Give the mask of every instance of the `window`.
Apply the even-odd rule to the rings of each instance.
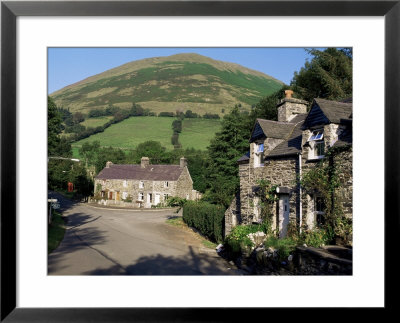
[[[169,194],[164,194],[164,200],[167,201],[169,197]]]
[[[124,180],[123,183],[123,187],[127,187],[127,180]]]
[[[122,198],[123,200],[127,199],[128,193],[124,191],[122,194]]]
[[[144,183],[145,182],[141,181],[139,183],[139,188],[144,188]]]
[[[138,199],[139,201],[143,201],[144,199],[144,194],[143,193],[139,193],[138,195]]]
[[[315,130],[317,131],[313,131],[308,140],[310,147],[309,155],[309,159],[319,159],[324,157],[325,151],[325,144],[323,138],[324,138],[323,131],[324,130]]]
[[[164,187],[168,187],[169,186],[169,182],[167,181],[164,182]]]
[[[320,196],[316,196],[315,199],[314,209],[315,211],[315,217],[316,225],[319,226],[323,226],[325,223],[325,204],[323,198]]]
[[[255,143],[255,147],[254,154],[255,152],[254,159],[254,166],[257,167],[264,166],[264,144],[262,143]]]

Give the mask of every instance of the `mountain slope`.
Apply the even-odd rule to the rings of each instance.
[[[132,102],[139,103],[144,107],[156,112],[164,111],[189,110],[202,114],[207,112],[220,113],[222,108],[228,108],[239,102],[245,107],[258,102],[262,97],[279,89],[283,83],[263,73],[246,68],[237,64],[223,62],[196,54],[179,54],[171,56],[151,58],[131,62],[98,74],[66,87],[51,94],[57,105],[68,109],[72,112],[80,111],[85,112],[95,108],[102,108],[112,104],[124,108],[130,108]]]

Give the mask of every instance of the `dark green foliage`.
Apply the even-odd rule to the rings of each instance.
[[[55,156],[70,157],[72,154],[71,148],[65,140],[61,139],[59,135],[62,129],[61,124],[62,121],[60,112],[53,100],[48,96],[48,156]]]
[[[187,200],[183,198],[177,197],[169,197],[167,201],[167,206],[172,207],[182,207],[186,204]]]
[[[175,116],[173,112],[160,112],[158,116],[161,117],[173,117]]]
[[[220,119],[220,116],[217,114],[216,114],[207,113],[203,115],[203,118],[208,119]]]
[[[224,220],[225,208],[221,206],[211,204],[204,202],[199,202],[189,201],[184,204],[183,210],[183,221],[189,226],[195,228],[200,231],[200,233],[208,238],[212,241],[219,243],[223,241],[223,234]]]
[[[249,140],[248,117],[240,112],[237,105],[229,114],[225,115],[221,124],[221,131],[216,133],[215,137],[211,142],[208,148],[209,155],[208,178],[209,190],[205,197],[210,202],[223,205],[227,207],[230,203],[235,192],[239,188],[238,167],[237,160],[249,150],[248,138]]]
[[[268,96],[262,98],[258,103],[254,105],[252,110],[250,114],[249,122],[249,129],[251,130],[253,127],[257,118],[278,121],[278,114],[277,105],[280,100],[285,97],[284,91],[290,88],[285,85],[279,90],[275,92]],[[294,96],[296,98],[296,92]]]
[[[144,110],[139,104],[133,103],[130,111],[131,116],[141,116],[145,115],[145,111]]]
[[[328,48],[323,51],[312,49],[307,51],[314,56],[310,62],[306,62],[304,67],[298,72],[295,72],[291,85],[294,91],[300,94],[306,100],[310,102],[315,98],[323,98],[331,100],[338,100],[352,97],[352,49],[346,48],[341,50],[334,48]]]
[[[187,110],[185,113],[185,117],[188,118],[197,118],[200,116],[196,113],[192,112],[192,110]]]
[[[74,124],[77,124],[84,121],[85,119],[84,114],[80,112],[77,112],[72,115],[72,119]]]
[[[172,128],[174,132],[179,133],[183,132],[182,131],[182,120],[174,120],[172,124]]]
[[[98,153],[94,164],[96,168],[97,173],[101,171],[105,166],[107,161],[110,161],[116,164],[121,164],[125,163],[126,159],[126,156],[124,152],[120,149],[118,148],[109,147],[105,148],[101,148]]]

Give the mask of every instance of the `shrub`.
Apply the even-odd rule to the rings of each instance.
[[[183,220],[188,226],[193,227],[200,231],[201,234],[207,237],[211,240],[215,242],[221,243],[223,240],[223,232],[224,222],[225,208],[221,206],[212,204],[205,202],[201,202],[187,201],[183,208]]]
[[[265,248],[267,248],[271,247],[277,250],[278,260],[281,261],[287,259],[290,254],[294,252],[297,244],[297,241],[291,238],[286,238],[280,239],[276,237],[270,236],[264,243]]]
[[[333,231],[332,233],[330,229],[315,228],[317,229],[303,231],[300,237],[301,242],[307,245],[307,246],[318,247],[328,244],[332,241],[333,237]]]
[[[260,231],[266,233],[268,232],[268,227],[264,222],[263,224],[241,225],[235,226],[232,230],[230,234],[225,238],[225,243],[228,248],[234,253],[240,253],[243,248],[250,247],[254,246],[252,242],[248,236],[251,233],[255,233]]]
[[[172,207],[183,207],[187,201],[186,199],[178,197],[169,197],[167,201],[167,206]]]

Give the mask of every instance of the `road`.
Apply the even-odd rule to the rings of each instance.
[[[59,199],[63,214],[68,220],[64,239],[58,248],[48,255],[48,275],[240,275],[244,273],[217,255],[215,250],[206,248],[196,234],[189,229],[176,227],[166,223],[167,219],[177,215],[170,210],[145,210],[109,209],[93,206],[83,203],[74,203],[55,193],[50,195]]]

